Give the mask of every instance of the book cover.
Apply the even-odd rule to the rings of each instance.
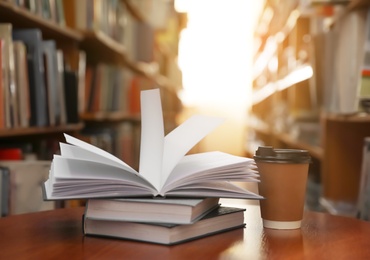
[[[254,160],[250,158],[237,156],[217,151],[185,155],[191,148],[224,120],[220,118],[200,115],[192,117],[165,136],[159,88],[141,92],[141,130],[139,172],[134,169],[120,159],[105,151],[71,136],[65,134],[67,143],[60,143],[61,155],[54,155],[48,181],[45,182],[45,199],[65,199],[115,197],[135,197],[156,196],[165,197],[169,196],[198,197],[226,197],[250,199],[260,199],[260,196],[232,182],[258,182],[258,175]]]
[[[89,199],[87,203],[85,213],[86,217],[93,219],[140,222],[168,223],[179,224],[188,224],[193,223],[214,209],[219,206],[219,198],[214,197],[210,198],[186,198],[160,199],[156,198],[148,199]]]
[[[47,109],[47,100],[44,77],[44,70],[42,54],[42,35],[41,30],[37,29],[17,29],[13,31],[13,40],[18,40],[24,42],[27,48],[28,73],[29,79],[30,93],[31,115],[30,126],[45,126],[48,124]]]
[[[240,208],[226,207],[221,206],[208,214],[198,221],[193,224],[182,225],[132,222],[101,220],[96,220],[88,218],[85,216],[83,220],[83,231],[85,235],[90,235],[115,238],[169,245],[177,244],[228,231],[239,228],[244,228],[244,213],[245,209]]]

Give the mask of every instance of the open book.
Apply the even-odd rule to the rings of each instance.
[[[117,197],[154,197],[158,196],[167,197],[213,197],[261,199],[261,197],[230,182],[258,182],[258,175],[254,159],[236,156],[221,152],[209,152],[187,155],[186,154],[192,147],[223,121],[219,118],[204,116],[193,116],[164,137],[163,117],[159,89],[141,91],[141,139],[139,173],[120,159],[105,151],[71,136],[65,134],[66,143],[60,143],[61,155],[54,155],[48,180],[44,184],[44,198],[48,200],[90,198]]]

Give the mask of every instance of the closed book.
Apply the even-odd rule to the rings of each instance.
[[[64,73],[64,82],[65,84],[64,89],[64,93],[66,104],[65,108],[66,106],[67,123],[78,123],[79,121],[78,102],[79,104],[78,95],[79,92],[78,87],[78,78],[77,73],[73,71],[65,70]]]
[[[172,224],[144,223],[119,221],[101,220],[91,219],[85,216],[84,215],[83,231],[85,235],[91,235],[115,238],[133,240],[168,245],[177,244],[215,234],[239,228],[243,228],[245,226],[244,219],[244,210],[246,209],[222,206],[212,211],[201,219],[193,224],[184,224],[186,225]]]
[[[14,41],[13,44],[14,50],[15,72],[15,76],[17,92],[17,100],[19,116],[19,123],[20,127],[28,127],[30,122],[31,112],[30,102],[29,87],[29,83],[27,61],[27,52],[25,44],[21,41]]]
[[[189,224],[194,222],[218,206],[219,198],[198,198],[161,199],[157,199],[90,199],[87,204],[85,213],[86,217],[93,219],[116,220],[122,221],[145,222],[184,224]]]
[[[42,51],[42,32],[38,29],[18,29],[13,31],[13,40],[18,40],[24,42],[27,48],[28,74],[29,78],[31,111],[31,115],[30,126],[45,126],[48,124],[47,111],[47,101],[44,77],[44,71]]]
[[[45,82],[47,93],[48,115],[49,125],[52,126],[56,125],[60,118],[60,114],[61,114],[59,101],[58,94],[57,65],[57,61],[56,44],[54,40],[48,40],[42,42],[42,47],[44,70]]]
[[[62,51],[58,49],[56,52],[57,62],[57,73],[56,77],[57,85],[57,94],[60,113],[58,120],[59,125],[65,125],[67,122],[66,101],[65,97],[65,93],[64,68],[64,55]]]
[[[10,182],[9,169],[6,167],[1,167],[0,165],[0,217],[7,216],[9,213],[9,200],[10,186]]]
[[[14,112],[15,104],[15,91],[14,65],[13,49],[12,32],[12,24],[8,23],[0,23],[0,37],[3,41],[2,52],[2,74],[3,96],[3,100],[1,100],[3,105],[4,113],[5,127],[9,128],[15,125],[15,116]]]
[[[3,75],[3,71],[5,64],[5,60],[4,49],[5,41],[2,39],[0,39],[0,101],[3,105],[0,106],[0,129],[6,128],[5,127],[5,103],[5,83]]]

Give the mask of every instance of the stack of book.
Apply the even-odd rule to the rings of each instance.
[[[238,227],[244,226],[243,209],[227,208],[219,205],[219,198],[261,199],[262,197],[232,182],[255,182],[259,181],[254,160],[217,151],[185,155],[193,146],[221,122],[219,118],[200,116],[193,116],[164,137],[164,131],[159,89],[154,89],[141,92],[141,139],[139,172],[121,160],[105,151],[69,135],[65,135],[67,143],[60,143],[60,155],[54,155],[48,179],[44,184],[44,200],[77,199],[88,199],[84,221],[84,230],[85,234],[125,238],[165,244],[171,244]],[[146,197],[151,199],[137,199]]]
[[[221,206],[218,198],[176,198],[172,199],[90,199],[87,204],[83,224],[84,235],[100,236],[170,245],[176,244],[235,229],[244,227],[244,213],[245,209],[239,208]]]

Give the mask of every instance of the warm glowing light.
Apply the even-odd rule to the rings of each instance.
[[[181,97],[184,103],[189,105],[211,103],[219,105],[234,106],[241,104],[245,105],[250,101],[251,79],[251,68],[253,45],[253,30],[255,23],[257,14],[256,9],[262,3],[254,3],[258,1],[233,0],[232,4],[226,0],[206,0],[190,1],[179,0],[174,3],[176,7],[188,11],[188,24],[187,28],[183,30],[180,36],[179,51],[179,66],[183,75],[183,84],[184,92]]]
[[[262,101],[277,91],[281,91],[300,82],[308,79],[312,77],[313,75],[313,70],[311,66],[306,64],[299,66],[285,77],[275,82],[272,82],[266,85],[253,93],[253,104],[256,104]]]
[[[183,119],[193,113],[205,113],[225,118],[226,122],[203,140],[197,148],[199,152],[213,150],[219,150],[237,155],[244,155],[245,120],[247,115],[247,110],[251,102],[252,80],[252,64],[254,52],[253,38],[257,17],[261,11],[264,1],[237,0],[175,0],[176,9],[187,13],[187,27],[180,33],[178,64],[182,74],[183,91],[180,96],[185,108],[183,114]]]

